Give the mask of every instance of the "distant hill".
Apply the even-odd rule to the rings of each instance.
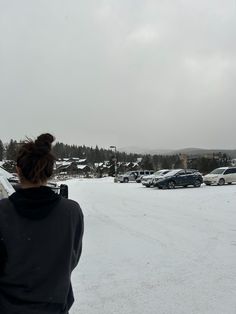
[[[176,153],[180,153],[190,155],[199,155],[210,154],[217,153],[221,152],[222,154],[224,153],[231,157],[232,158],[236,158],[236,148],[235,150],[225,149],[210,149],[192,148],[187,148],[183,149],[173,151]]]
[[[131,147],[124,147],[118,148],[118,151],[128,153],[146,154],[150,154],[152,155],[156,154],[161,155],[171,155],[173,150],[169,149],[151,149],[138,147],[134,146],[129,146]]]
[[[200,155],[217,153],[222,152],[220,153],[225,153],[232,158],[236,158],[236,149],[232,150],[228,149],[212,149],[192,148],[186,148],[174,150],[172,149],[148,149],[132,146],[128,147],[118,148],[119,151],[129,153],[146,154],[155,155],[153,154],[162,155],[172,155],[179,154],[196,155]]]

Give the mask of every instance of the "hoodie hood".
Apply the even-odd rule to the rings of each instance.
[[[52,191],[49,187],[45,186],[39,186],[41,187],[34,188],[22,189],[22,188],[18,190],[9,197],[9,199],[13,204],[18,214],[29,219],[35,220],[42,219],[49,215],[61,198],[61,196]]]

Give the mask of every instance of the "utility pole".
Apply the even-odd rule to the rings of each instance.
[[[115,176],[114,181],[116,184],[117,180],[117,150],[116,146],[113,145],[109,147],[112,149],[114,149],[115,157]]]

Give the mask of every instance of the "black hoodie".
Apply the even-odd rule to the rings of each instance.
[[[38,188],[20,189],[8,198],[0,201],[0,314],[36,314],[67,313],[73,302],[73,294],[70,281],[71,273],[77,264],[81,254],[83,230],[83,215],[79,205],[75,202],[64,198],[56,194],[48,187],[43,186]]]

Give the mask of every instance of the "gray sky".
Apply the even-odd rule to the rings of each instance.
[[[0,0],[0,139],[7,141],[11,138],[19,139],[28,136],[35,136],[42,132],[52,132],[58,140],[68,143],[104,146],[115,145],[119,147],[136,146],[155,148],[181,148],[185,147],[226,148],[235,148],[236,120],[236,0],[116,0],[36,0]]]

